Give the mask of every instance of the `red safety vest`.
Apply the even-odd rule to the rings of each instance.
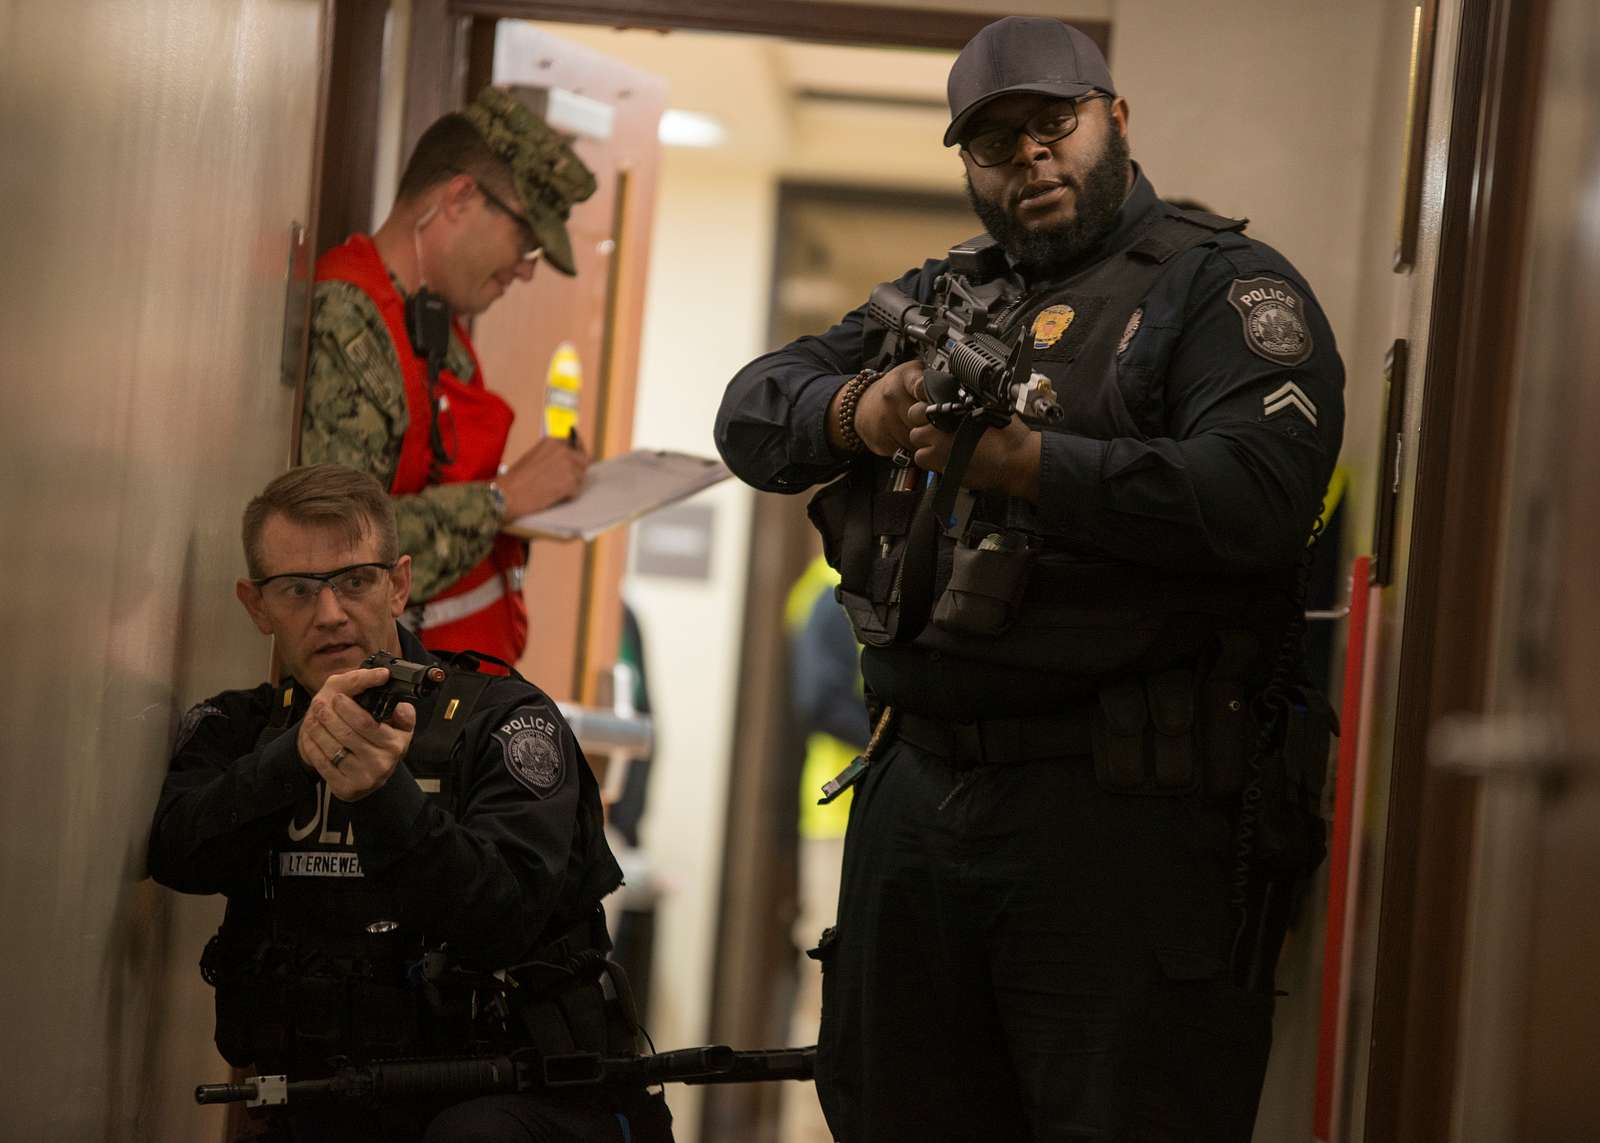
[[[446,590],[426,601],[420,635],[425,646],[436,651],[472,650],[485,652],[515,664],[526,644],[527,612],[521,589],[526,550],[520,539],[501,533],[489,555]],[[357,287],[374,302],[383,318],[401,366],[408,412],[408,422],[390,491],[392,495],[416,494],[430,484],[430,413],[426,362],[412,350],[404,319],[404,303],[370,237],[358,234],[323,255],[317,263],[316,281],[345,281]],[[454,457],[443,469],[439,483],[486,481],[496,478],[514,413],[506,401],[483,386],[482,371],[464,328],[456,321],[453,328],[474,363],[473,379],[465,382],[446,369],[439,377],[440,428],[445,447]],[[429,611],[447,616],[438,622]]]

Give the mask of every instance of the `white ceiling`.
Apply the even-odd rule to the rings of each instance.
[[[946,76],[955,57],[955,52],[852,47],[782,42],[776,48],[778,75],[791,92],[817,91],[923,101],[944,106]]]

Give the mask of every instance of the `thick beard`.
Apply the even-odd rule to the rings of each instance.
[[[1051,227],[1035,230],[1025,228],[997,202],[979,197],[968,175],[966,188],[970,204],[986,230],[1019,266],[1037,270],[1068,264],[1082,257],[1113,230],[1126,193],[1130,154],[1126,138],[1120,132],[1112,131],[1098,160],[1093,165],[1078,191],[1076,211],[1071,219]]]

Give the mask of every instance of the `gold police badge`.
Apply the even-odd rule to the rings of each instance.
[[[1055,345],[1067,331],[1075,316],[1075,310],[1070,305],[1061,304],[1048,307],[1037,314],[1032,325],[1033,349],[1046,349]]]

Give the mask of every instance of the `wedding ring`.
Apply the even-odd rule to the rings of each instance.
[[[329,759],[330,764],[336,769],[338,769],[349,752],[345,747],[341,746]]]

